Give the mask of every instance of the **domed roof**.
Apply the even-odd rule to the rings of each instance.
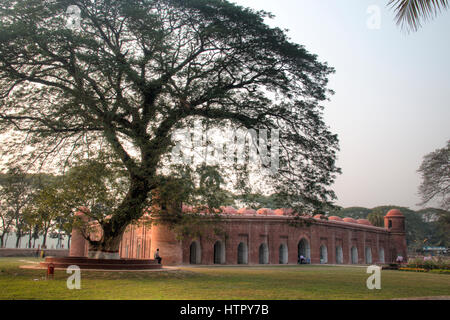
[[[256,210],[253,209],[241,208],[236,212],[239,214],[249,215],[253,215],[256,214]]]
[[[342,221],[352,223],[356,223],[356,220],[350,217],[346,217],[342,219],[344,220]]]
[[[260,215],[271,215],[273,214],[273,210],[266,208],[261,208],[257,210],[256,213]]]
[[[404,216],[401,212],[400,210],[396,209],[391,209],[387,214],[386,216],[389,217],[397,216],[404,217]]]
[[[357,222],[359,224],[367,225],[372,226],[372,224],[369,220],[365,219],[358,219]]]
[[[194,211],[194,210],[193,206],[189,205],[182,204],[182,212],[185,213],[190,213]]]
[[[231,215],[236,214],[237,214],[237,210],[234,207],[230,206],[222,206],[221,209],[223,214]]]
[[[284,215],[290,215],[294,212],[293,209],[289,208],[281,208],[274,210],[273,213],[275,215],[283,216]]]
[[[322,214],[317,214],[312,218],[317,219],[324,219],[324,215]]]
[[[336,216],[331,216],[327,219],[329,220],[336,221],[341,221],[344,220],[340,217]]]

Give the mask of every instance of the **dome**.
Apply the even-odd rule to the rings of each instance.
[[[340,217],[336,216],[331,216],[327,219],[333,221],[341,221],[344,220]]]
[[[237,213],[240,214],[248,215],[252,215],[256,214],[256,210],[252,209],[242,208],[238,210]]]
[[[280,208],[275,210],[274,209],[273,214],[281,216],[286,215],[292,215],[293,211],[294,213],[293,209],[289,208]]]
[[[359,224],[367,225],[372,226],[372,224],[369,220],[365,219],[358,219],[357,222]]]
[[[273,210],[266,208],[260,208],[262,209],[258,209],[256,212],[257,214],[262,215],[271,215],[273,214]]]
[[[402,217],[404,217],[402,213],[401,214],[400,210],[396,209],[391,209],[387,214],[386,216],[389,217],[397,216]]]
[[[343,221],[346,222],[353,223],[357,223],[355,219],[348,217],[343,218]]]
[[[237,210],[233,207],[231,206],[227,206],[225,207],[221,207],[223,215],[224,214],[230,215],[237,214]]]

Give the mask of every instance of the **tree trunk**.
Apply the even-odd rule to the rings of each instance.
[[[68,236],[67,247],[67,249],[71,250],[70,249],[71,235],[70,233]]]
[[[44,248],[46,248],[46,244],[48,229],[45,229],[44,233],[43,234],[43,239],[41,247]]]
[[[2,233],[1,237],[0,235],[0,248],[3,248],[4,240],[5,233]]]
[[[121,204],[114,213],[109,221],[105,222],[102,226],[99,226],[101,233],[100,241],[89,241],[88,258],[104,259],[120,259],[119,249],[122,237],[127,227],[133,220],[137,220],[142,216],[147,197],[150,190],[149,184],[147,179],[134,176],[131,179],[130,187],[127,195]]]
[[[31,248],[32,240],[32,230],[29,231],[29,232],[28,247]]]
[[[120,259],[119,251],[121,239],[123,234],[119,236],[115,237],[109,237],[109,238],[97,243],[89,243],[88,256],[89,258],[102,259]]]
[[[20,244],[20,240],[22,236],[20,233],[16,233],[16,241],[15,248],[19,248]]]

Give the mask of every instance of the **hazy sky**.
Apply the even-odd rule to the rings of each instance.
[[[336,73],[330,77],[330,88],[336,92],[325,105],[325,120],[333,132],[339,135],[341,149],[338,162],[343,171],[333,187],[339,197],[337,204],[344,206],[359,206],[370,207],[392,204],[417,208],[416,204],[420,201],[417,190],[421,180],[417,170],[421,163],[424,155],[444,146],[450,137],[450,12],[446,11],[434,20],[425,24],[418,32],[409,34],[400,30],[395,23],[393,10],[386,7],[388,0],[383,1],[347,0],[233,0],[238,4],[256,9],[263,9],[276,15],[275,19],[267,21],[270,25],[289,30],[289,35],[293,41],[300,44],[336,69]],[[374,11],[367,11],[373,5],[380,10],[379,29],[374,19]]]

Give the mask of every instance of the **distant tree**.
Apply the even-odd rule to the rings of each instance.
[[[438,238],[440,239],[439,243],[436,245],[448,247],[450,246],[450,212],[446,211],[448,212],[441,213],[439,216],[437,223],[438,234]]]
[[[2,179],[0,187],[0,196],[2,199],[3,210],[9,212],[9,216],[12,217],[13,221],[11,225],[16,236],[16,240],[15,247],[18,248],[20,244],[20,240],[26,233],[28,229],[28,225],[26,219],[25,211],[32,198],[34,191],[32,177],[28,176],[23,170],[18,167],[11,167],[8,171],[4,179]]]
[[[75,153],[86,154],[88,148],[110,150],[121,162],[128,175],[128,190],[120,205],[112,209],[110,217],[99,222],[103,235],[101,241],[91,244],[91,249],[100,252],[117,252],[126,226],[142,216],[152,192],[163,187],[176,172],[167,169],[164,160],[173,148],[172,134],[176,129],[189,128],[194,120],[207,120],[214,128],[228,125],[234,128],[280,130],[279,174],[264,177],[267,186],[294,196],[301,195],[303,202],[290,204],[304,207],[304,211],[311,211],[333,201],[336,197],[330,187],[340,170],[336,166],[337,136],[330,132],[323,120],[321,103],[332,93],[327,89],[328,77],[334,70],[300,45],[293,43],[281,29],[269,27],[264,21],[270,14],[245,8],[224,0],[97,0],[45,0],[39,1],[1,0],[0,8],[0,133],[22,132],[34,149],[29,155],[61,162],[70,161]],[[70,4],[80,8],[79,29],[68,23],[66,13]],[[15,143],[10,152],[20,154]],[[198,176],[193,176],[192,183],[198,183]],[[204,197],[215,194],[205,193]]]
[[[383,227],[384,227],[384,217],[383,213],[379,212],[373,212],[372,210],[372,212],[368,214],[367,218],[374,226]]]
[[[429,20],[437,16],[442,10],[447,9],[449,5],[448,0],[390,0],[388,5],[394,7],[396,15],[397,24],[403,28],[409,31],[417,31],[421,26],[421,22]]]
[[[421,165],[418,171],[421,175],[422,181],[419,187],[419,193],[423,199],[420,205],[424,205],[433,200],[438,200],[441,208],[447,211],[450,210],[450,139],[445,147],[437,150],[425,156]]]
[[[367,208],[361,207],[349,207],[347,208],[342,208],[339,210],[333,211],[328,214],[331,215],[329,216],[334,215],[344,218],[345,217],[350,217],[356,219],[366,219],[368,215],[371,211],[372,210]]]
[[[11,211],[7,209],[7,208],[4,204],[4,200],[0,198],[0,248],[2,248],[6,245],[5,240],[5,236],[7,236],[11,231],[13,226],[14,218],[14,217]]]

